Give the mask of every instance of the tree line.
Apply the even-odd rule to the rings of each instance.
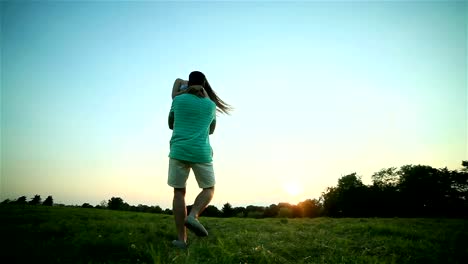
[[[201,215],[211,217],[239,217],[258,218],[277,217],[296,218],[307,217],[311,218],[324,216],[333,217],[468,217],[468,161],[462,161],[462,168],[458,170],[438,169],[424,165],[405,165],[399,168],[392,167],[383,169],[372,175],[372,183],[368,185],[363,184],[360,176],[356,172],[340,177],[337,186],[327,188],[318,199],[308,199],[295,205],[284,203],[272,204],[268,206],[260,206],[234,207],[229,203],[224,204],[220,211],[216,206],[209,205]],[[107,201],[103,201],[95,206],[85,203],[80,207],[164,214],[173,214],[169,208],[164,210],[158,206],[149,206],[140,204],[136,206],[129,205],[121,197],[113,197]],[[43,203],[39,195],[35,195],[28,203],[26,196],[21,197],[14,201],[6,200],[0,204],[46,205],[53,206],[53,198],[49,195]]]
[[[53,198],[52,196],[48,196],[43,202],[40,195],[36,195],[29,201],[27,201],[27,197],[26,196],[22,196],[17,199],[13,201],[9,199],[4,200],[1,204],[4,205],[4,204],[19,205],[36,205],[53,206],[54,202],[53,203]]]
[[[354,173],[341,177],[336,187],[330,187],[322,194],[324,215],[334,217],[468,217],[468,161],[462,161],[462,168],[458,170],[438,169],[423,165],[406,165],[399,168],[392,167],[380,170],[372,175],[372,185],[363,185],[360,177]]]

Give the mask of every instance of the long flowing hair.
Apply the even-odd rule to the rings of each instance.
[[[216,104],[217,110],[219,112],[225,114],[229,114],[233,110],[232,106],[223,101],[216,93],[212,88],[207,79],[205,75],[201,72],[197,71],[190,72],[188,84],[189,87],[193,85],[202,85],[204,88],[210,99]]]

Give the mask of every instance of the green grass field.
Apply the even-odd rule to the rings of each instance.
[[[380,218],[360,219],[343,218],[285,219],[276,218],[262,219],[228,218],[200,218],[210,233],[209,237],[201,238],[189,233],[189,249],[185,251],[173,248],[171,242],[175,237],[175,230],[172,216],[152,214],[92,209],[36,206],[0,206],[1,254],[2,259],[8,257],[13,261],[8,263],[262,263],[468,263],[468,221],[460,219],[384,219]]]

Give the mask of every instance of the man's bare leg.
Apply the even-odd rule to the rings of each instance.
[[[193,216],[196,220],[199,216],[208,205],[212,199],[214,195],[214,187],[209,187],[211,188],[204,188],[199,194],[196,198],[194,203],[190,211],[190,212],[189,216]]]
[[[184,188],[174,188],[173,209],[174,217],[179,241],[187,242],[187,237],[186,228],[184,224],[187,213],[185,201],[185,195],[186,189]]]

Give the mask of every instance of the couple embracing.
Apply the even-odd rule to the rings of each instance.
[[[170,142],[168,185],[174,188],[173,207],[174,218],[178,235],[178,239],[172,242],[174,246],[183,249],[187,248],[187,228],[199,236],[207,236],[208,232],[203,225],[199,222],[198,217],[209,204],[214,194],[215,178],[212,161],[213,151],[210,144],[209,137],[214,132],[216,125],[216,112],[227,114],[232,110],[231,106],[219,98],[208,82],[204,74],[198,71],[190,72],[188,80],[176,79],[173,86],[172,95],[173,99],[168,120],[169,128],[173,130]],[[190,170],[193,170],[197,183],[202,190],[196,198],[188,215],[185,201],[186,185]]]

